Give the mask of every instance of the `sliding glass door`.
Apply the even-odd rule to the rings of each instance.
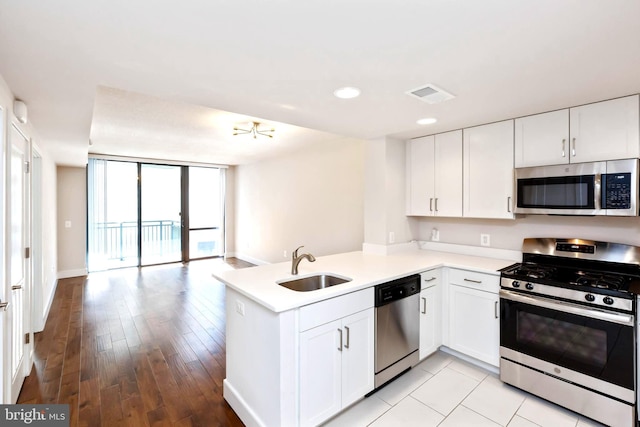
[[[96,271],[124,267],[149,265],[183,261],[224,255],[224,168],[164,165],[96,159],[89,159],[87,183],[88,189],[88,271]]]
[[[223,193],[224,179],[220,169],[199,167],[188,167],[188,190],[189,238],[188,259],[195,259],[223,255],[224,247],[224,225],[223,220],[224,216]]]
[[[135,266],[139,265],[138,224],[138,168],[136,163],[90,159],[88,166],[88,271],[95,271],[115,268]]]
[[[181,166],[174,166],[147,164],[141,164],[140,178],[141,222],[141,265],[148,265],[182,261],[182,251],[181,236],[182,230],[181,205],[182,201],[181,192]]]

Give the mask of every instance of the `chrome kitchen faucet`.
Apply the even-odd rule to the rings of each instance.
[[[300,246],[292,252],[292,263],[291,274],[293,275],[297,275],[298,273],[298,266],[300,262],[305,257],[308,261],[313,262],[316,260],[314,256],[308,253],[303,254],[299,256],[298,255],[298,250],[304,247],[305,246]]]

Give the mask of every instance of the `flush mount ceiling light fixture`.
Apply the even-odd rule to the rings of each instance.
[[[273,139],[273,135],[271,133],[275,131],[273,128],[269,129],[265,129],[263,130],[259,129],[260,123],[253,121],[255,122],[249,123],[250,129],[245,129],[234,127],[234,131],[233,135],[239,135],[248,134],[252,135],[255,140],[258,135],[265,136]]]
[[[427,125],[436,123],[438,119],[434,118],[423,118],[418,120],[417,119],[417,124],[423,125]]]
[[[359,96],[361,92],[360,89],[353,87],[345,87],[338,89],[333,92],[334,96],[335,96],[341,99],[350,99],[355,98]]]

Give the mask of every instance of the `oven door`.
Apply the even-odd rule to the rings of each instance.
[[[541,360],[540,366],[547,366],[553,371],[548,373],[554,375],[562,371],[561,367],[565,368],[579,377],[600,380],[592,383],[608,383],[633,391],[635,374],[634,361],[634,315],[605,311],[537,296],[531,296],[501,289],[500,294],[501,317],[500,322],[500,334],[501,356],[508,358],[523,355],[523,360]],[[512,361],[522,363],[521,359]]]

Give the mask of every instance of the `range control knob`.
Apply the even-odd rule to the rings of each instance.
[[[517,288],[521,287],[520,286],[520,282],[516,281],[513,281],[512,283],[512,287]]]
[[[528,282],[525,286],[527,290],[533,290],[534,288],[533,284],[529,283]]]
[[[604,297],[603,302],[608,305],[612,305],[614,302],[613,298],[606,296],[608,297]]]
[[[595,296],[591,294],[586,294],[585,296],[585,300],[589,302],[591,302],[595,301]]]

